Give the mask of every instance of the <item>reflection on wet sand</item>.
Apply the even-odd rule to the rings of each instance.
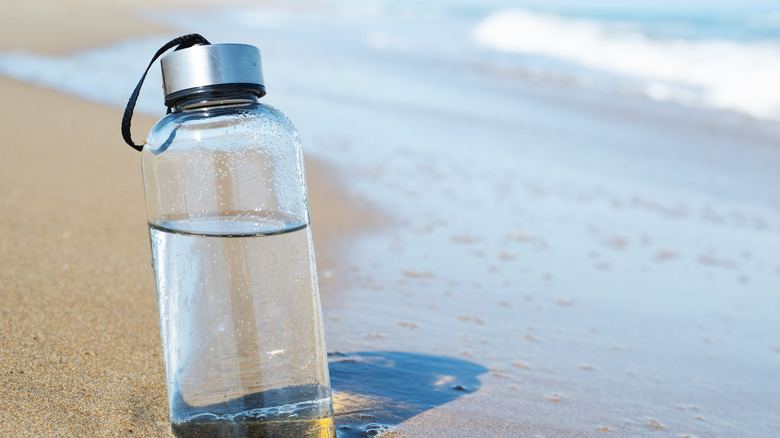
[[[334,398],[335,418],[338,436],[344,438],[372,436],[389,431],[396,425],[423,412],[437,407],[478,390],[481,385],[478,377],[489,370],[480,365],[460,359],[422,354],[384,351],[386,352],[329,353],[329,365]]]

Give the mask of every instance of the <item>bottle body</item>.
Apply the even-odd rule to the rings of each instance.
[[[143,170],[172,425],[176,436],[333,436],[332,405],[300,142],[293,126],[279,111],[241,95],[217,96],[181,108],[164,118],[152,129],[143,156]]]

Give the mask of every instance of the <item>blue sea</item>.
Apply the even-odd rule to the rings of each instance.
[[[689,106],[720,109],[746,114],[755,118],[780,120],[780,3],[760,0],[734,1],[590,1],[556,0],[543,2],[522,0],[394,0],[295,0],[254,6],[243,4],[223,6],[220,11],[203,14],[146,10],[142,18],[187,30],[207,33],[217,41],[243,41],[273,48],[275,40],[311,47],[320,44],[322,52],[365,53],[397,61],[435,64],[456,70],[476,69],[489,76],[549,83],[678,103]],[[81,52],[66,58],[49,58],[23,53],[0,53],[0,73],[72,92],[99,101],[121,104],[127,87],[138,76],[135,59],[146,59],[167,36],[141,41],[127,41],[106,49]],[[142,100],[140,109],[153,107]]]
[[[476,63],[486,64],[489,71],[525,79],[572,84],[576,86],[681,103],[686,105],[734,111],[765,119],[780,119],[780,3],[769,1],[585,1],[563,0],[542,2],[519,0],[457,1],[428,0],[424,1],[347,1],[329,2],[340,13],[395,17],[406,24],[396,28],[396,34],[379,34],[370,39],[375,45],[409,49],[423,45],[431,57],[447,55]],[[441,29],[441,22],[460,23],[456,29]],[[426,31],[418,24],[427,23],[439,31]]]

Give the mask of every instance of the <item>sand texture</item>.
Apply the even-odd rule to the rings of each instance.
[[[124,145],[119,134],[120,110],[84,102],[52,91],[1,78],[3,133],[0,167],[0,221],[3,225],[0,234],[0,352],[0,436],[170,436],[167,400],[140,171],[140,155]],[[134,36],[164,31],[165,27],[137,20],[139,2],[73,2],[3,2],[1,49],[49,54],[65,53]],[[320,267],[333,269],[339,245],[336,236],[371,222],[367,211],[345,197],[326,165],[307,159],[307,176],[311,187],[310,200]],[[133,120],[133,137],[143,138],[155,119],[138,115]]]
[[[2,79],[4,132],[1,184],[3,195],[1,252],[2,280],[2,356],[3,383],[0,398],[4,420],[0,429],[8,437],[19,431],[35,434],[95,436],[134,431],[154,435],[167,427],[165,391],[153,283],[148,257],[148,241],[137,154],[114,141],[121,113],[26,85]]]
[[[118,133],[121,112],[6,79],[0,79],[4,99],[0,103],[4,134],[0,164],[1,222],[0,239],[0,369],[3,373],[0,388],[0,436],[16,436],[20,431],[39,436],[115,436],[120,435],[165,436],[169,428],[164,375],[140,171],[140,155],[122,143]],[[327,168],[310,159],[307,166],[314,220],[321,266],[334,266],[335,234],[340,232],[361,214],[357,206],[344,201]],[[154,120],[137,117],[135,129],[142,130]]]

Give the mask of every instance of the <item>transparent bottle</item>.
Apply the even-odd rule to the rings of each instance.
[[[161,60],[166,101],[172,111],[152,128],[141,156],[165,361],[172,430],[178,437],[334,437],[330,388],[300,140],[295,128],[281,112],[258,101],[265,94],[258,49],[248,45],[219,44],[194,46],[174,52]]]

